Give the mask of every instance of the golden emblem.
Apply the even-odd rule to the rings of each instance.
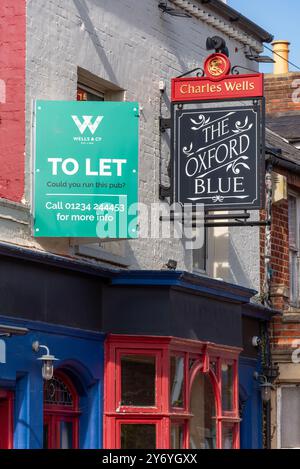
[[[217,77],[221,75],[225,72],[227,64],[225,59],[221,56],[217,56],[219,57],[215,57],[210,60],[207,65],[207,69],[209,74],[215,77]]]

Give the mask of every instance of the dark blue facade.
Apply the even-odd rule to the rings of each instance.
[[[51,353],[60,359],[54,364],[72,379],[79,396],[79,407],[82,411],[80,416],[79,433],[79,447],[85,449],[102,448],[103,380],[104,353],[103,349],[104,335],[96,332],[89,332],[73,328],[30,321],[14,319],[0,316],[0,324],[28,328],[29,332],[23,336],[14,336],[7,338],[0,337],[2,352],[1,356],[4,363],[0,363],[0,389],[14,391],[14,448],[19,449],[31,448],[35,449],[42,448],[43,444],[43,381],[41,371],[42,363],[36,359],[42,354],[35,353],[32,349],[32,343],[37,340],[42,344],[48,345]]]

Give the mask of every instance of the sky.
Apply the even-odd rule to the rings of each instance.
[[[291,41],[289,60],[300,68],[300,0],[227,0],[227,4],[241,13],[250,19],[273,35],[275,40],[282,39]],[[260,64],[260,71],[266,73],[272,73],[272,64]],[[272,56],[271,51],[265,50],[264,54]],[[297,71],[294,67],[290,66],[290,71]],[[271,43],[266,45],[271,48]]]

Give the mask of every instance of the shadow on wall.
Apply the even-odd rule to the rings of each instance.
[[[197,25],[196,20],[184,18],[170,18],[158,9],[158,2],[154,1],[143,1],[129,2],[120,10],[120,2],[109,0],[77,0],[73,0],[76,7],[86,29],[90,36],[99,57],[103,63],[111,80],[117,84],[117,80],[114,74],[113,70],[101,45],[92,21],[89,15],[89,11],[88,2],[98,8],[100,3],[103,10],[115,16],[119,16],[121,20],[146,33],[136,37],[132,37],[133,42],[138,42],[139,46],[147,48],[149,47],[147,40],[149,36],[155,37],[159,46],[161,53],[166,49],[172,53],[177,59],[178,65],[172,62],[171,66],[174,67],[174,76],[176,71],[180,73],[186,72],[190,66],[183,60],[184,56],[180,50],[181,43],[191,44],[191,30],[196,34],[201,34],[201,27]],[[200,52],[200,56],[205,56],[204,39],[202,48],[196,38],[193,42],[194,49]],[[182,41],[177,40],[180,36]],[[193,23],[191,29],[191,22]]]
[[[73,0],[83,24],[85,29],[88,33],[95,48],[96,52],[106,71],[110,81],[115,84],[118,84],[118,80],[108,59],[104,49],[101,44],[100,40],[98,36],[95,28],[91,19],[89,15],[89,10],[85,0]]]
[[[222,234],[213,236],[214,241],[214,266],[213,270],[215,278],[221,278],[225,281],[243,286],[248,288],[257,289],[257,285],[253,285],[253,279],[250,278],[248,269],[241,258],[230,235],[227,231]]]

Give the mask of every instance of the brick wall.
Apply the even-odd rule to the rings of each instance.
[[[271,286],[271,299],[273,307],[283,312],[283,316],[274,318],[271,329],[271,341],[273,348],[273,355],[277,357],[279,353],[287,352],[289,357],[291,353],[291,343],[296,338],[300,338],[300,326],[298,317],[294,323],[291,317],[289,306],[289,283],[290,279],[289,268],[289,241],[288,218],[288,200],[283,200],[272,205],[271,251],[271,267],[272,271]],[[300,176],[278,168],[274,168],[275,172],[279,173],[287,177],[287,182],[289,188],[300,192]],[[265,270],[264,267],[264,253],[265,229],[261,228],[260,244],[261,256],[261,284],[263,284]],[[261,217],[264,218],[262,211]]]
[[[1,0],[0,5],[0,21],[1,25],[0,32],[0,142],[0,198],[4,198],[17,202],[21,201],[24,191],[24,166],[25,134],[25,32],[26,10],[25,0]]]
[[[267,114],[273,114],[281,112],[294,111],[300,111],[300,72],[292,73],[277,75],[269,74],[265,75],[265,86],[266,108]]]
[[[271,259],[272,276],[271,285],[271,298],[273,307],[282,311],[283,317],[277,317],[273,320],[271,328],[271,340],[273,352],[273,357],[275,361],[290,360],[292,350],[291,345],[293,340],[300,337],[300,311],[291,309],[289,303],[289,283],[290,279],[289,266],[289,244],[288,221],[288,200],[273,204],[272,210]],[[300,72],[277,75],[265,75],[266,112],[270,115],[275,115],[279,113],[294,112],[300,113]],[[287,176],[288,187],[300,193],[300,177],[293,173],[276,168],[275,171]],[[264,228],[261,231],[261,279],[263,283],[264,269]]]

